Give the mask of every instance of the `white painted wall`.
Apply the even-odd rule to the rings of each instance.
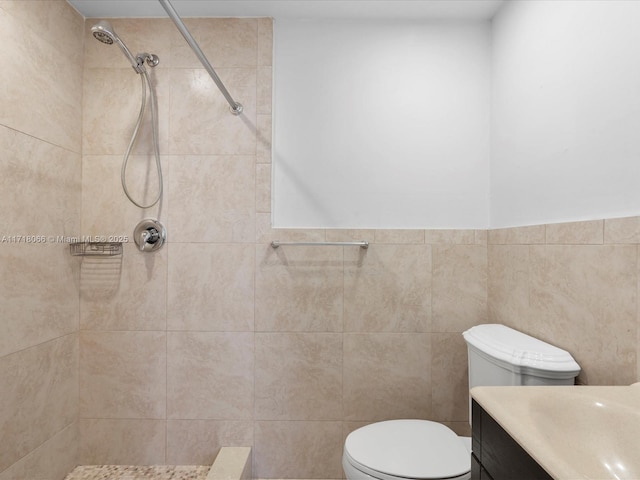
[[[490,226],[500,227],[640,215],[640,1],[591,1],[509,1],[493,20]]]
[[[508,1],[489,26],[485,23],[369,22],[277,20],[275,26],[274,223],[276,227],[395,228],[491,228],[640,215],[640,1],[539,1]],[[490,130],[490,166],[487,140]]]
[[[277,227],[356,228],[486,228],[488,224],[490,61],[490,24],[486,22],[460,23],[390,21],[278,20],[274,23],[275,39],[273,185],[273,224]]]

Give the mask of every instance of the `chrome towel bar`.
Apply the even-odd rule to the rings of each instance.
[[[283,246],[359,246],[360,248],[367,249],[369,246],[369,241],[339,242],[288,242],[272,241],[271,245],[274,249]]]

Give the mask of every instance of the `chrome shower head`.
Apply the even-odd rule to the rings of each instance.
[[[116,43],[120,48],[130,62],[136,73],[142,73],[144,70],[144,58],[140,56],[134,57],[130,51],[117,35],[110,23],[104,20],[101,20],[90,29],[94,37],[101,42],[110,45]]]
[[[114,43],[114,40],[118,38],[109,22],[102,20],[95,24],[91,29],[93,36],[98,40],[103,43],[110,45]]]

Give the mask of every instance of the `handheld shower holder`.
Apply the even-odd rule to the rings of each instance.
[[[154,219],[148,218],[142,220],[135,228],[133,237],[136,244],[141,252],[154,252],[160,249],[166,240],[166,229],[162,223]]]
[[[145,62],[150,67],[156,67],[159,63],[159,57],[154,54],[150,54],[146,52],[136,54],[136,60],[139,66],[143,66]]]

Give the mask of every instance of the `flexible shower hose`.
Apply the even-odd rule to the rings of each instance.
[[[141,106],[136,125],[123,159],[121,171],[121,181],[124,192],[128,199],[136,206],[143,209],[150,208],[159,202],[163,194],[163,180],[159,149],[159,143],[157,107],[155,92],[153,88],[147,71],[143,70],[141,73],[142,95]],[[154,153],[158,177],[158,196],[153,202],[147,205],[142,204],[133,199],[126,185],[126,169],[131,152],[137,140],[140,128],[143,121],[146,107],[146,99],[147,97],[146,90],[147,84],[149,88],[151,103],[152,130]]]

